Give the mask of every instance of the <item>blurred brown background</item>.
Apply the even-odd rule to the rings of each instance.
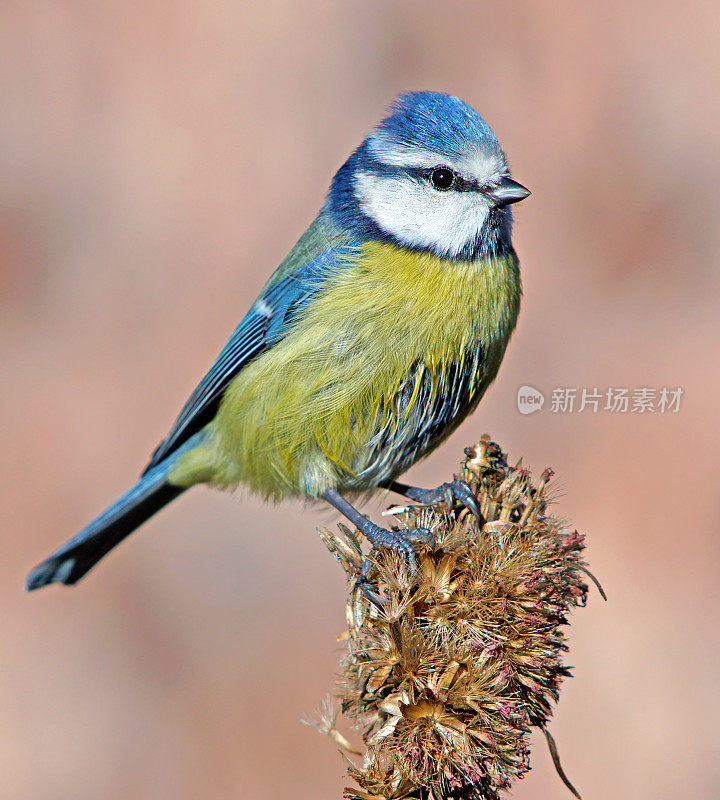
[[[0,7],[0,226],[2,493],[0,504],[0,798],[14,800],[339,798],[345,771],[331,744],[297,722],[332,686],[345,590],[341,574],[313,530],[331,516],[196,490],[162,513],[74,590],[21,591],[25,573],[130,483],[266,277],[312,219],[332,174],[400,89],[429,88],[456,92],[488,119],[509,154],[515,175],[534,192],[516,211],[516,245],[524,265],[525,300],[521,320],[498,380],[479,410],[442,450],[411,473],[417,484],[436,485],[455,468],[464,447],[486,430],[536,471],[551,464],[563,488],[558,511],[588,535],[589,559],[610,597],[576,613],[570,635],[575,678],[567,682],[552,726],[568,773],[587,799],[719,797],[718,742],[718,402],[720,15],[717,3],[609,2],[243,2],[239,0],[59,2],[6,0]],[[684,387],[680,414],[551,414],[548,394],[555,387]],[[532,772],[514,791],[515,798],[566,798],[543,743],[535,737]],[[515,403],[517,387],[527,383],[545,391],[549,403],[541,413],[521,417]]]

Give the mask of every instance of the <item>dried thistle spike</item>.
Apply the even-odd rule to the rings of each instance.
[[[360,788],[346,788],[345,797],[366,800],[426,800],[450,797],[460,800],[492,800],[529,770],[529,733],[533,726],[545,731],[562,678],[570,675],[561,658],[567,646],[561,629],[572,607],[585,604],[588,588],[582,577],[589,574],[582,558],[583,536],[565,532],[558,520],[547,514],[547,486],[553,474],[546,469],[536,487],[521,460],[511,468],[501,448],[486,435],[475,446],[467,448],[458,478],[469,483],[485,520],[482,526],[461,507],[411,505],[394,516],[400,528],[428,527],[436,543],[417,547],[418,570],[411,576],[392,552],[377,552],[372,576],[378,592],[352,590],[347,609],[346,651],[342,660],[339,693],[342,709],[360,728],[367,747],[361,766],[350,764],[349,772]],[[321,531],[322,539],[343,566],[353,584],[362,559],[358,535],[342,526],[340,532]]]

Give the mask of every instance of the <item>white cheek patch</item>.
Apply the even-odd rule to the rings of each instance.
[[[394,177],[380,176],[369,173],[358,173],[356,177],[356,195],[363,211],[382,229],[407,246],[428,248],[443,256],[455,257],[477,237],[489,212],[489,204],[478,192],[440,192],[409,177]]]

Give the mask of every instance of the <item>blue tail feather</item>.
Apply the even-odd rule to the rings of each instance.
[[[200,433],[196,435],[181,448],[142,476],[136,484],[92,522],[31,571],[26,581],[26,590],[31,591],[54,582],[72,585],[85,575],[97,562],[138,527],[163,507],[181,494],[186,488],[171,485],[167,479],[172,467],[179,456],[196,446]]]

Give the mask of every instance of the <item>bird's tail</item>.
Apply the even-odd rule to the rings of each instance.
[[[31,591],[53,582],[58,582],[68,585],[74,584],[111,550],[144,522],[183,492],[186,488],[171,485],[168,481],[168,476],[178,457],[197,444],[197,434],[181,448],[142,476],[137,483],[91,523],[30,572],[26,581],[26,590]]]

